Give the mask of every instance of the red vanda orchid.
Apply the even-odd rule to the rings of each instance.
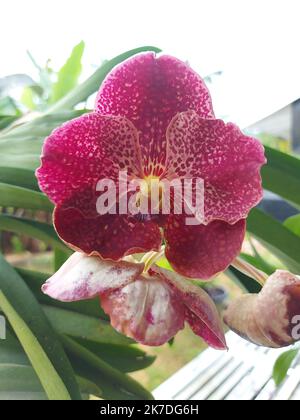
[[[195,333],[217,348],[226,348],[222,327],[212,301],[205,293],[185,278],[208,280],[226,269],[240,252],[244,238],[248,213],[262,198],[260,170],[265,161],[264,149],[256,139],[246,136],[234,125],[215,119],[209,92],[202,79],[186,64],[172,57],[147,53],[138,55],[116,67],[105,79],[98,94],[94,111],[67,123],[53,132],[45,142],[41,166],[37,172],[40,187],[55,204],[54,223],[58,236],[74,250],[79,252],[44,286],[44,292],[57,299],[69,301],[99,296],[105,311],[110,315],[112,324],[118,330],[145,344],[158,345],[167,341],[188,322]],[[129,214],[125,212],[98,214],[97,203],[100,193],[97,187],[99,180],[107,179],[118,183],[120,171],[126,171],[130,179],[143,179],[148,184],[152,181],[202,179],[204,183],[204,210],[201,224],[187,225],[185,212],[178,214],[175,210],[179,206],[173,193],[169,214]],[[159,268],[155,263],[151,265],[125,260],[128,255],[160,251],[165,242],[165,255],[174,272]],[[158,196],[158,209],[161,209],[162,190]]]

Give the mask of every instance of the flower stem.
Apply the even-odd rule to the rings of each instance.
[[[239,271],[245,274],[250,277],[256,281],[262,286],[264,286],[268,278],[268,275],[262,271],[258,269],[249,263],[239,257],[237,257],[233,262],[231,265]]]

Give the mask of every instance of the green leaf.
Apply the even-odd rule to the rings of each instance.
[[[47,396],[43,389],[37,376],[31,366],[27,366],[15,364],[0,364],[0,400],[27,401],[43,401],[47,400]],[[77,375],[76,379],[83,398],[88,399],[89,395],[101,395],[101,391],[97,385],[86,379]]]
[[[118,333],[113,329],[108,321],[85,315],[80,314],[69,310],[62,309],[52,306],[47,306],[43,305],[43,309],[46,315],[53,327],[58,333],[63,334],[76,338],[80,338],[100,343],[125,345],[133,342],[132,340]]]
[[[2,183],[0,183],[0,206],[5,207],[10,207],[26,209],[47,211],[51,212],[54,207],[47,197],[42,193],[13,185]]]
[[[247,223],[248,231],[252,234],[287,266],[289,270],[296,273],[300,272],[300,238],[280,223],[267,214],[256,208],[251,211]]]
[[[20,114],[20,112],[17,107],[13,99],[9,97],[2,97],[4,98],[0,98],[0,115],[5,116],[19,116]]]
[[[265,147],[268,164],[263,167],[262,170],[263,184],[264,188],[277,194],[284,198],[296,206],[300,206],[300,159],[296,157],[283,153],[270,147]]]
[[[13,185],[24,188],[33,190],[39,192],[40,191],[34,171],[26,169],[22,169],[15,167],[16,168],[6,167],[0,166],[0,183],[3,183]]]
[[[277,386],[281,385],[283,381],[284,381],[291,366],[293,362],[297,356],[300,350],[296,349],[294,350],[290,350],[282,354],[277,360],[274,366],[273,373],[273,378]]]
[[[0,230],[26,235],[40,240],[52,247],[61,249],[62,251],[67,252],[71,255],[71,253],[68,249],[58,237],[53,227],[45,223],[39,222],[32,220],[20,218],[14,216],[4,215],[0,215]]]
[[[58,248],[57,247],[54,251],[54,270],[55,272],[59,270],[63,264],[67,261],[70,256],[70,254],[69,250],[65,251],[62,250]]]
[[[51,90],[52,86],[52,82],[51,77],[53,71],[49,66],[49,60],[44,67],[42,67],[38,64],[33,56],[30,51],[27,50],[27,54],[32,63],[37,70],[39,74],[39,85],[38,85],[42,90],[43,92],[47,93]],[[34,83],[30,85],[34,85]]]
[[[35,97],[35,93],[34,92],[31,88],[30,86],[26,86],[23,91],[20,102],[27,108],[32,111],[36,109]]]
[[[146,47],[142,47],[131,50],[117,56],[111,60],[104,63],[90,78],[67,94],[67,95],[51,107],[48,111],[48,113],[54,113],[59,112],[66,109],[71,109],[76,105],[87,100],[89,96],[90,96],[97,91],[108,73],[117,65],[132,56],[142,52],[151,51],[159,53],[161,50],[155,47],[147,46]]]
[[[155,361],[156,357],[154,356],[150,356],[140,349],[133,346],[116,345],[112,344],[96,343],[91,341],[80,339],[74,340],[103,360],[107,363],[113,366],[122,372],[133,372],[138,370],[143,369],[149,366]]]
[[[83,399],[89,399],[90,394],[91,395],[100,397],[102,393],[101,389],[94,383],[85,378],[78,376],[76,376],[76,379],[80,389]]]
[[[47,114],[37,118],[29,122],[13,128],[0,134],[0,152],[2,160],[0,165],[8,167],[15,167],[35,170],[40,164],[40,158],[42,145],[44,140],[52,131],[63,123],[81,115],[88,110],[76,111],[68,111],[80,102],[84,102],[88,97],[98,90],[102,82],[106,76],[115,66],[133,55],[142,52],[149,51],[160,52],[160,50],[154,47],[142,47],[124,53],[105,63],[87,80],[82,84],[76,87],[60,100],[48,109]]]
[[[269,275],[273,274],[276,270],[276,267],[272,266],[266,261],[261,257],[249,255],[249,254],[242,253],[240,256],[240,257],[253,266]]]
[[[114,368],[99,358],[93,353],[75,341],[63,335],[62,341],[67,352],[74,362],[77,360],[77,364],[82,366],[81,369],[85,371],[84,366],[87,366],[87,371],[91,368],[94,372],[94,376],[101,375],[106,381],[111,382],[127,392],[128,396],[126,399],[130,398],[146,400],[152,400],[153,398],[151,394],[137,382],[129,376]],[[86,375],[82,375],[97,384],[97,380],[92,379]],[[101,386],[97,385],[101,388]]]
[[[26,152],[19,155],[10,154],[4,155],[2,155],[1,151],[1,147],[0,145],[1,160],[3,165],[7,167],[16,167],[26,169],[34,170],[38,168],[40,164],[40,155],[36,154],[26,153]]]
[[[0,350],[0,364],[13,364],[30,365],[30,362],[18,340],[14,337],[7,327],[6,335],[6,339],[1,341]]]
[[[58,340],[42,310],[38,303],[22,279],[10,265],[0,255],[0,307],[11,325],[37,374],[42,385],[49,399],[80,399],[80,393],[70,364]]]
[[[65,122],[75,118],[87,112],[87,110],[82,110],[80,111],[64,111],[58,114],[46,115],[36,118],[29,122],[20,125],[0,133],[0,144],[1,166],[17,168],[30,169],[33,171],[40,166],[40,158],[43,143],[46,137],[50,135],[53,130]]]
[[[295,235],[300,236],[300,215],[296,215],[287,219],[284,223],[284,226],[295,234]]]
[[[95,395],[100,398],[106,400],[118,400],[116,401],[125,400],[136,400],[137,398],[126,390],[126,389],[115,380],[109,379],[97,370],[92,367],[81,359],[69,355],[71,361],[77,375],[82,375],[96,385],[100,391],[100,393]]]
[[[260,292],[262,288],[256,281],[246,275],[235,268],[234,267],[230,267],[226,272],[229,277],[240,287],[246,291],[248,293],[252,293],[256,294]]]
[[[43,391],[43,389],[37,375],[31,366],[20,365],[16,364],[0,364],[0,400],[4,398],[1,398],[1,393],[5,393],[7,394],[12,393],[16,395],[21,394],[24,399],[27,392],[30,393],[31,398],[35,394],[37,394],[34,399],[47,399],[47,395]]]
[[[31,365],[29,360],[17,339],[12,334],[8,329],[6,336],[6,339],[1,342],[0,351],[0,400],[5,400],[14,398],[18,400],[23,399],[31,400],[44,399],[48,399],[35,372]],[[101,392],[96,385],[84,378],[76,376],[76,379],[82,394],[91,395],[101,395]],[[26,377],[24,382],[24,373]],[[28,369],[23,369],[27,367]]]
[[[61,125],[65,122],[78,117],[87,112],[87,110],[77,110],[69,111],[63,110],[58,113],[54,113],[40,116],[32,120],[15,127],[4,133],[0,133],[0,143],[1,151],[5,151],[4,146],[7,143],[8,144],[15,140],[15,141],[19,140],[21,144],[21,142],[25,140],[27,141],[30,140],[43,140],[47,136],[57,127]],[[14,152],[18,155],[18,150]],[[12,144],[18,144],[17,142]]]
[[[39,380],[33,368],[29,365],[13,363],[0,363],[0,400],[47,400],[47,396],[43,389]],[[99,387],[87,379],[77,376],[76,379],[83,398],[85,396],[93,395],[100,396],[101,394]]]
[[[58,73],[58,77],[57,82],[53,85],[53,89],[52,94],[50,99],[50,103],[55,103],[62,98],[71,91],[77,86],[78,80],[82,70],[82,66],[81,62],[85,46],[84,42],[80,42],[73,50],[70,56],[67,61]]]
[[[0,131],[8,127],[20,117],[12,116],[0,116]]]

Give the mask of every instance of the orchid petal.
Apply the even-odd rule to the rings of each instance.
[[[263,333],[264,332],[260,329],[255,316],[255,306],[257,298],[256,294],[248,294],[240,297],[231,302],[228,308],[224,317],[224,321],[230,328],[230,329],[243,338],[257,345],[274,348],[280,347],[267,338]]]
[[[292,337],[292,333],[295,326],[293,322],[294,317],[299,316],[300,312],[300,279],[296,276],[286,271],[278,270],[271,276],[270,276],[261,292],[258,296],[255,309],[257,322],[264,333],[269,339],[281,345],[288,345],[293,343],[297,340]]]
[[[64,242],[76,251],[82,251],[89,255],[98,255],[105,259],[118,260],[125,256],[140,252],[157,251],[160,249],[162,240],[159,228],[155,223],[150,221],[142,222],[132,216],[108,214],[89,218],[84,215],[80,209],[57,206],[54,213],[54,224],[58,234]]]
[[[43,285],[42,290],[44,293],[59,301],[67,302],[78,301],[92,298],[100,294],[126,285],[133,281],[143,272],[144,264],[137,264],[123,261],[121,262],[114,262],[100,259],[99,257],[90,257],[80,253],[74,253],[60,269]]]
[[[299,340],[299,334],[296,336],[293,332],[296,327],[295,318],[300,316],[300,279],[296,276],[286,271],[278,270],[268,280],[260,293],[256,295],[246,295],[236,300],[230,304],[225,314],[224,321],[229,327],[242,337],[259,345],[267,347],[276,348],[288,346]]]
[[[202,179],[205,185],[204,202],[204,223],[207,224],[214,220],[222,220],[228,223],[233,224],[246,217],[251,209],[261,201],[263,194],[260,172],[262,165],[266,163],[263,147],[258,140],[244,135],[234,124],[226,124],[220,120],[210,120],[201,118],[195,111],[189,111],[177,115],[170,124],[167,136],[168,140],[167,171],[165,176],[189,179]]]
[[[209,118],[214,116],[209,92],[202,79],[185,63],[175,58],[164,55],[157,57],[152,52],[138,55],[126,61],[114,69],[108,76],[101,86],[96,103],[96,110],[103,115],[123,115],[133,123],[140,133],[140,141],[145,175],[161,175],[164,169],[166,154],[166,130],[173,117],[179,112],[187,111],[193,108],[202,118]]]
[[[220,221],[215,221],[206,226],[202,225],[192,226],[186,225],[185,217],[179,216],[170,216],[165,228],[166,252],[166,257],[175,271],[187,277],[205,280],[209,279],[226,270],[233,260],[237,257],[240,252],[245,235],[246,229],[246,223],[244,219],[233,225]]]
[[[106,178],[112,180],[118,180],[120,170],[127,170],[128,175],[141,176],[141,162],[137,131],[129,121],[121,117],[102,116],[97,113],[90,113],[68,122],[53,132],[46,140],[44,144],[41,167],[36,171],[40,187],[56,205],[87,189],[96,191],[96,186],[99,180]]]
[[[185,278],[174,272],[156,266],[153,268],[154,272],[160,275],[172,289],[180,301],[182,301],[186,308],[186,320],[189,324],[195,334],[199,336],[210,346],[216,349],[222,350],[227,349],[226,341],[220,317],[214,303],[207,293],[200,287],[193,284]]]
[[[183,306],[169,287],[157,277],[145,278],[140,277],[135,281],[122,288],[100,296],[102,308],[110,317],[112,326],[121,333],[143,344],[151,346],[158,346],[167,342],[180,330],[184,327],[184,323],[185,311]]]

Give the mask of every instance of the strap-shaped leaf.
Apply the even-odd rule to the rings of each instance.
[[[34,171],[26,169],[21,169],[16,167],[14,168],[0,166],[0,183],[9,184],[28,189],[40,192],[37,181]]]
[[[47,400],[47,396],[34,370],[30,365],[13,363],[0,363],[0,400]],[[88,399],[90,395],[93,395],[99,397],[103,394],[97,385],[86,379],[79,376],[75,376],[82,395],[82,399]],[[1,354],[1,348],[0,350],[0,356]]]
[[[4,400],[9,399],[9,395],[12,394],[15,399],[22,399],[47,400],[47,396],[42,387],[37,375],[35,373],[34,369],[30,366],[14,364],[0,364],[0,400]]]
[[[286,220],[285,219],[284,226],[287,228],[291,231],[296,235],[300,237],[300,214],[297,215],[292,217],[291,217]]]
[[[100,343],[107,343],[124,345],[132,343],[132,340],[120,334],[113,329],[108,321],[106,321],[85,315],[51,306],[42,306],[47,317],[50,321],[53,327],[58,333],[63,334],[76,338],[83,338]]]
[[[18,340],[14,337],[7,325],[6,339],[1,341],[0,348],[0,364],[13,364],[30,365],[30,362]]]
[[[289,201],[298,207],[300,207],[300,159],[266,146],[265,148],[268,161],[268,164],[263,167],[262,170],[263,184],[264,188],[277,194]]]
[[[288,269],[296,273],[300,273],[300,237],[296,235],[279,222],[257,208],[252,210],[249,216],[247,225],[248,231],[254,235],[258,239],[272,252],[280,259],[284,262]]]
[[[245,292],[252,293],[259,293],[262,289],[260,285],[254,280],[246,275],[235,268],[234,267],[230,267],[226,272],[230,279],[234,281],[239,287],[245,290]]]
[[[12,144],[16,145],[15,141],[41,140],[53,131],[53,129],[67,121],[80,116],[87,111],[85,110],[74,110],[70,111],[64,110],[59,111],[61,112],[44,115],[37,117],[32,120],[27,122],[23,121],[23,123],[11,129],[0,134],[0,148],[1,152],[5,150],[5,148]],[[15,154],[19,154],[19,151],[15,149]]]
[[[47,396],[43,389],[41,384],[25,353],[20,344],[8,329],[6,339],[1,343],[0,350],[0,400],[46,400]],[[91,395],[101,397],[102,392],[97,385],[86,379],[76,375],[76,380],[79,386],[83,398],[86,399]]]
[[[98,343],[87,340],[80,339],[76,339],[77,342],[87,349],[92,352],[98,357],[103,360],[107,363],[116,368],[122,372],[133,372],[142,369],[144,369],[149,366],[155,361],[156,357],[148,355],[140,349],[134,346],[130,346],[110,344]]]
[[[58,248],[57,247],[54,251],[54,270],[55,272],[59,270],[63,264],[67,261],[70,256],[70,254],[69,250],[63,251],[62,249]]]
[[[0,130],[4,130],[5,128],[9,127],[9,125],[16,121],[19,117],[15,116],[6,116],[0,115]]]
[[[40,306],[22,279],[12,267],[11,267],[0,254],[0,307],[14,330],[32,365],[49,399],[80,399],[81,397],[72,368],[56,335]]]
[[[12,207],[26,209],[34,210],[49,211],[49,212],[53,210],[53,205],[45,195],[39,192],[16,186],[3,183],[0,183],[0,206],[5,207]]]
[[[13,168],[16,167],[25,169],[34,170],[39,167],[40,163],[40,153],[38,154],[23,153],[18,155],[8,154],[2,154],[1,150],[1,146],[0,144],[1,161],[4,166]]]
[[[0,215],[0,231],[7,231],[25,235],[38,239],[55,248],[61,249],[62,251],[71,253],[68,249],[58,237],[53,227],[45,223],[39,222],[32,220],[6,215]]]
[[[62,341],[67,352],[75,366],[77,365],[82,372],[85,372],[83,376],[86,377],[103,389],[102,383],[111,384],[113,389],[125,392],[128,397],[123,399],[133,399],[152,400],[153,398],[150,392],[149,392],[131,377],[114,368],[99,358],[93,353],[69,337],[63,336]],[[96,381],[100,375],[100,382]]]
[[[43,141],[54,129],[62,124],[66,121],[70,120],[79,116],[86,112],[86,110],[76,111],[63,111],[58,114],[44,115],[33,120],[20,125],[2,133],[0,131],[0,143],[1,165],[5,167],[25,169],[33,171],[40,165],[40,158]]]
[[[55,103],[62,98],[68,93],[74,89],[78,83],[78,80],[82,70],[82,66],[81,62],[85,46],[84,42],[80,42],[79,44],[74,47],[70,56],[64,65],[60,70],[58,74],[56,83],[54,84],[52,94],[50,100],[51,103]]]
[[[68,94],[49,109],[48,113],[60,112],[61,110],[70,109],[79,103],[84,102],[87,98],[98,90],[102,82],[106,76],[115,66],[134,55],[143,52],[149,51],[160,52],[161,50],[155,47],[150,46],[146,46],[131,50],[119,55],[112,59],[106,62],[88,79],[83,83],[74,89]]]

